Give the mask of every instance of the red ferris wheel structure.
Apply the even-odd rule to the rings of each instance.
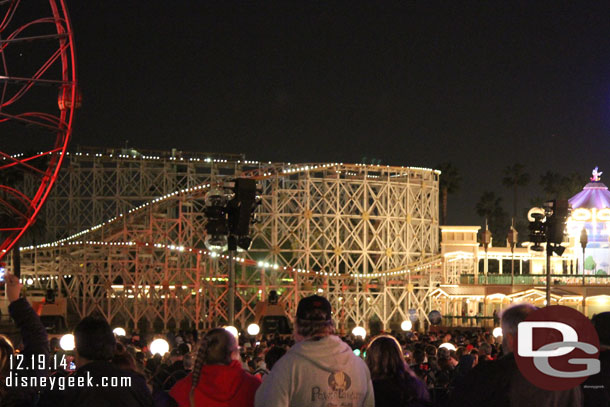
[[[65,0],[32,1],[18,0],[0,0],[0,262],[34,222],[58,175],[72,131],[74,111],[81,104],[77,88],[74,40]]]

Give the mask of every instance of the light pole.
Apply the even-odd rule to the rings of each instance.
[[[553,249],[549,241],[548,243],[547,241],[546,252],[546,306],[551,306],[551,257],[553,253]]]
[[[484,284],[486,284],[487,280],[486,282],[488,271],[488,248],[491,242],[491,233],[488,228],[488,223],[486,217],[485,224],[485,229],[482,233],[482,242],[484,246],[485,253],[484,270],[484,280],[485,280]],[[478,276],[475,276],[475,279],[474,283],[477,284],[479,283],[478,278]]]
[[[205,227],[207,236],[205,243],[210,251],[223,251],[228,249],[228,316],[228,324],[235,327],[235,296],[236,292],[235,271],[235,256],[238,247],[248,251],[252,242],[249,227],[253,221],[253,217],[256,206],[261,202],[257,194],[256,180],[245,178],[237,178],[234,183],[233,193],[226,191],[222,185],[210,189],[206,195],[205,201],[206,205],[204,210],[207,220]]]
[[[507,237],[507,241],[509,242],[511,250],[511,286],[515,285],[514,284],[514,253],[515,247],[517,243],[518,237],[518,233],[516,229],[514,227],[514,217],[512,220],[510,229]]]
[[[570,206],[568,200],[561,200],[557,199],[546,203],[545,208],[546,216],[547,264],[547,276],[546,296],[547,306],[551,306],[551,257],[554,252],[561,258],[566,248],[562,244],[565,235],[566,221],[570,214]]]
[[[233,236],[229,236],[229,240],[228,244],[229,248],[228,253],[228,265],[229,269],[228,294],[229,302],[228,317],[230,326],[235,326],[235,291],[236,287],[235,276],[235,255],[237,246],[235,240]]]
[[[586,305],[585,292],[586,288],[585,287],[585,250],[588,243],[588,237],[587,232],[585,227],[583,225],[583,227],[580,234],[580,242],[582,249],[583,254],[582,256],[583,278],[582,280],[583,286],[582,304],[583,314],[585,314],[585,303]]]
[[[546,305],[551,306],[551,257],[554,252],[561,257],[565,250],[563,244],[566,222],[570,214],[570,206],[568,200],[553,200],[545,203],[544,208],[532,208],[528,214],[529,226],[530,232],[529,237],[533,245],[529,248],[534,251],[543,251],[541,244],[546,242]]]

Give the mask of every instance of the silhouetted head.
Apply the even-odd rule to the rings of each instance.
[[[108,361],[113,357],[116,345],[115,336],[106,320],[94,317],[86,317],[77,325],[74,331],[75,344],[77,353],[80,358],[84,358],[93,361]]]

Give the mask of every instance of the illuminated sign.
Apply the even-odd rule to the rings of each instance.
[[[598,209],[595,208],[591,209],[582,208],[578,208],[572,211],[571,219],[575,221],[586,222],[606,222],[610,221],[610,208]]]

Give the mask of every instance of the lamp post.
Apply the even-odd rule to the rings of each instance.
[[[515,245],[517,244],[518,234],[517,230],[514,227],[514,219],[513,217],[507,238],[508,243],[510,244],[511,252],[511,286],[515,285],[514,284],[514,255]]]
[[[583,315],[585,312],[585,306],[586,302],[585,297],[585,289],[586,291],[585,284],[585,250],[588,243],[588,237],[587,232],[585,227],[583,225],[583,229],[581,230],[580,237],[580,242],[582,249],[583,254],[582,258],[583,276],[583,290],[582,303]]]
[[[484,277],[485,281],[484,284],[488,281],[486,281],[488,270],[488,248],[491,243],[491,233],[488,228],[487,218],[486,220],[485,218],[485,229],[482,233],[482,242],[484,246],[485,253],[484,270]],[[479,283],[477,277],[479,276],[475,276],[475,279],[474,283],[477,284]]]
[[[237,250],[237,245],[233,236],[229,236],[228,249],[228,265],[229,269],[228,282],[228,299],[229,303],[228,316],[229,323],[231,326],[235,326],[235,293],[236,289],[235,272],[235,255]]]
[[[553,251],[550,243],[547,241],[546,254],[546,306],[551,306],[551,258]]]
[[[545,306],[551,306],[551,257],[553,253],[553,247],[551,243],[550,234],[549,228],[550,229],[552,214],[553,216],[554,201],[546,203],[544,207],[545,213],[544,231],[543,233],[545,237],[546,243],[546,293]]]

